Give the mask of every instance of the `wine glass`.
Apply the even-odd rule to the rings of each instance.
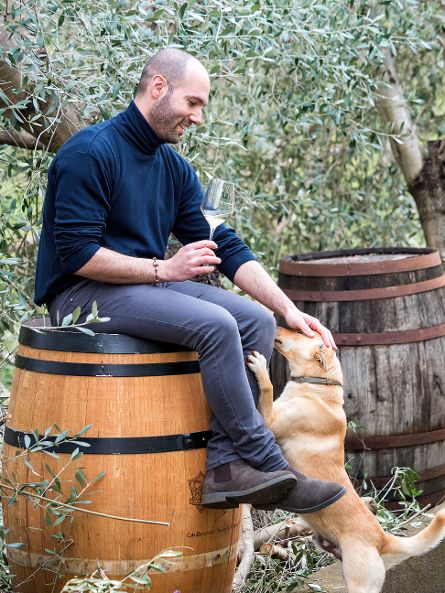
[[[210,233],[209,240],[212,240],[215,229],[226,220],[229,215],[233,212],[234,206],[234,183],[217,178],[212,178],[208,186],[201,204],[201,211],[209,225],[210,229]]]
[[[213,234],[216,228],[225,221],[228,216],[233,212],[235,200],[235,187],[232,182],[214,177],[210,182],[207,188],[201,203],[201,212],[208,223],[210,228],[210,234],[209,241],[213,240]]]

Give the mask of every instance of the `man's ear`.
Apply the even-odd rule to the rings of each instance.
[[[156,74],[151,80],[149,85],[151,92],[153,98],[157,99],[161,98],[168,88],[168,83],[164,76]]]
[[[314,358],[320,365],[324,371],[327,371],[326,357],[325,354],[325,348],[324,344],[320,344],[318,348],[315,352],[314,354]]]

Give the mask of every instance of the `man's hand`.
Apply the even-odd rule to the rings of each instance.
[[[181,281],[191,279],[198,275],[211,273],[217,264],[221,263],[221,259],[216,256],[214,250],[218,247],[214,241],[204,240],[188,244],[183,247],[171,258],[167,260],[159,260],[158,274],[160,281]]]
[[[318,319],[300,311],[297,307],[292,307],[285,316],[285,320],[290,328],[301,330],[307,337],[314,337],[314,331],[320,334],[325,345],[334,349],[337,350],[337,347],[330,331],[325,327],[321,323]]]
[[[235,284],[251,296],[286,320],[286,322],[290,328],[301,330],[307,337],[313,337],[313,330],[319,333],[327,347],[331,347],[337,350],[334,340],[330,331],[321,324],[319,320],[307,314],[300,311],[294,304],[275,283],[263,268],[255,261],[248,261],[239,267],[235,275],[234,280]]]

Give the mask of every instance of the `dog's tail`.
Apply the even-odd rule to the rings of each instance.
[[[385,540],[381,555],[399,556],[403,555],[414,556],[419,556],[427,552],[437,546],[445,536],[445,510],[439,511],[427,527],[417,534],[411,537],[400,537],[389,534],[385,534]]]

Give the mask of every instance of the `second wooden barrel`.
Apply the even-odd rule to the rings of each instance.
[[[199,503],[205,468],[206,443],[209,437],[209,411],[202,388],[196,353],[174,345],[140,340],[121,335],[99,334],[91,336],[75,331],[37,330],[23,326],[20,336],[3,453],[3,509],[9,547],[7,552],[16,590],[22,593],[57,593],[68,579],[102,570],[111,579],[121,579],[165,550],[172,549],[183,554],[178,557],[158,558],[155,562],[163,571],[148,567],[148,575],[157,593],[230,593],[235,566],[240,520],[239,510],[204,510]],[[100,514],[72,513],[73,519],[60,520],[69,507],[49,505],[47,498]],[[168,526],[125,521],[119,517],[168,522]],[[74,440],[89,444],[81,447],[70,439],[89,425],[90,429]],[[84,453],[79,459],[74,452],[77,448]],[[42,450],[34,450],[43,440]],[[130,578],[123,586],[134,584]]]
[[[445,278],[440,257],[437,251],[427,249],[375,248],[301,254],[283,258],[280,264],[279,285],[300,309],[319,318],[334,334],[343,368],[345,384],[345,405],[348,419],[357,421],[364,427],[359,431],[360,439],[350,433],[346,443],[347,457],[353,477],[370,477],[378,487],[390,480],[392,467],[411,467],[421,475],[417,486],[423,491],[420,501],[424,503],[436,503],[445,498]],[[278,393],[287,379],[284,361],[276,356],[272,365],[273,381]]]

